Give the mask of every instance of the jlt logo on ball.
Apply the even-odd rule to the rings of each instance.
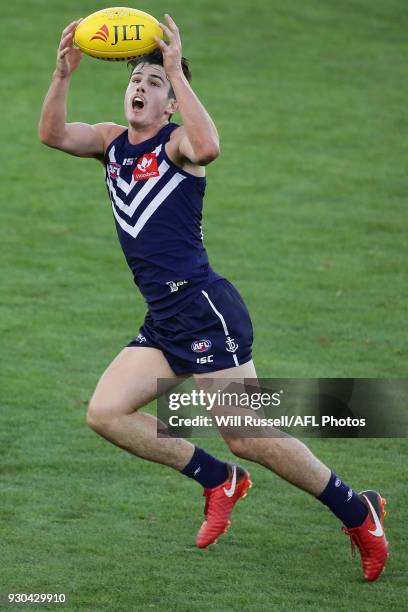
[[[141,40],[141,28],[145,28],[144,24],[126,24],[124,25],[113,25],[114,38],[114,42],[111,43],[112,47],[116,45],[120,42],[136,40]],[[103,24],[95,33],[90,40],[102,40],[103,42],[107,42],[110,33],[109,28],[106,24]]]

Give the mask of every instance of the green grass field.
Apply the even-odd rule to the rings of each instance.
[[[69,22],[105,6],[89,0],[30,0],[1,7],[3,115],[1,239],[1,417],[0,592],[65,592],[69,599],[68,609],[82,612],[330,610],[403,610],[407,600],[406,440],[312,440],[311,448],[356,488],[379,488],[388,499],[388,531],[392,554],[385,575],[375,584],[363,584],[358,560],[351,562],[348,542],[335,519],[320,505],[258,466],[250,466],[254,486],[245,502],[238,505],[229,534],[210,550],[200,551],[193,546],[203,509],[200,487],[168,470],[136,459],[101,440],[85,426],[86,404],[101,372],[138,329],[145,312],[120,251],[99,164],[94,161],[72,158],[39,145],[36,133],[40,108],[52,72],[61,29]],[[158,0],[137,6],[158,16],[169,11],[180,27],[186,56],[192,61],[194,87],[214,118],[221,135],[222,155],[208,170],[204,231],[212,265],[237,285],[249,305],[255,328],[254,358],[260,377],[407,377],[407,127],[408,8],[405,0],[294,1]],[[85,59],[71,82],[69,120],[123,122],[122,103],[127,76],[125,66]],[[232,458],[220,440],[206,440],[206,447],[223,459]]]

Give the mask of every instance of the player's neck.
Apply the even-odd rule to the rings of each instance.
[[[129,143],[135,145],[145,141],[155,136],[164,126],[168,124],[168,120],[166,119],[160,124],[155,124],[153,125],[136,127],[129,124],[128,129],[128,137]]]

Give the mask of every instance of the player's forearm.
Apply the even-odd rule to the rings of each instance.
[[[215,125],[209,114],[196,95],[185,77],[181,72],[171,78],[172,87],[176,97],[183,124],[188,138],[197,157],[204,159],[217,157],[219,150],[219,136]]]
[[[51,84],[43,104],[38,131],[41,142],[50,146],[56,146],[63,141],[66,129],[67,107],[67,97],[70,81],[69,77],[61,78],[58,74],[54,73]]]

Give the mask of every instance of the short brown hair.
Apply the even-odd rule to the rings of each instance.
[[[153,51],[145,55],[128,60],[127,65],[130,70],[131,75],[137,65],[141,64],[155,64],[163,66],[163,56],[162,52],[160,48],[157,48]],[[182,71],[188,82],[191,82],[192,78],[191,71],[189,65],[189,61],[184,57],[182,57],[181,60]],[[173,89],[170,84],[169,97],[175,97]]]

